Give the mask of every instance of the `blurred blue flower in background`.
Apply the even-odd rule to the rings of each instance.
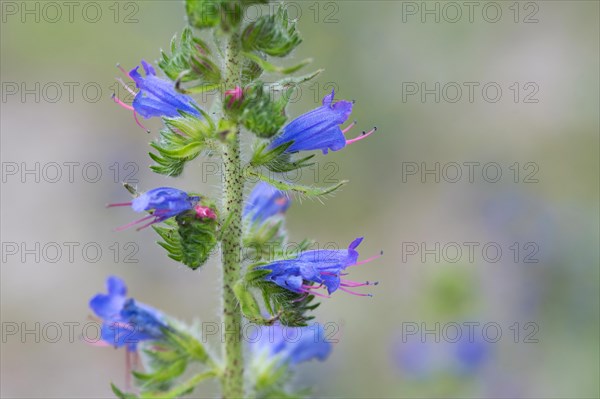
[[[101,338],[104,343],[117,347],[126,346],[128,351],[136,351],[138,343],[142,341],[162,339],[164,335],[163,330],[169,328],[164,321],[164,315],[159,311],[147,305],[135,302],[134,298],[127,298],[127,288],[123,280],[115,276],[109,276],[106,282],[108,294],[96,294],[90,301],[89,305],[96,315],[102,319]]]
[[[393,353],[395,363],[405,376],[411,379],[422,380],[428,380],[436,377],[441,374],[465,377],[476,373],[485,366],[492,354],[492,344],[484,339],[481,332],[476,330],[471,336],[467,328],[461,328],[461,335],[456,342],[452,342],[430,333],[426,334],[417,334],[404,337],[404,342],[397,343]]]
[[[312,325],[304,327],[286,327],[278,324],[271,326],[264,326],[260,327],[260,335],[257,341],[252,343],[252,349],[257,355],[265,354],[279,365],[294,365],[314,359],[324,361],[329,355],[332,349],[332,344],[325,338],[325,330],[321,324],[316,323]]]
[[[249,196],[246,206],[244,207],[243,214],[244,218],[249,219],[254,223],[263,223],[268,219],[276,215],[285,213],[291,204],[291,200],[285,192],[277,189],[268,183],[263,182],[259,182],[254,188]]]

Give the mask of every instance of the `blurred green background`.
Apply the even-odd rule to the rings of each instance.
[[[599,223],[599,3],[595,1],[475,2],[471,16],[465,2],[362,1],[294,1],[287,7],[291,17],[297,17],[304,41],[289,63],[313,56],[314,66],[326,68],[316,83],[304,87],[288,111],[294,117],[316,106],[327,91],[337,87],[337,98],[355,99],[356,134],[376,124],[377,134],[340,152],[317,156],[316,170],[301,176],[304,182],[324,185],[327,179],[350,179],[352,183],[327,201],[295,201],[286,224],[294,240],[311,237],[323,246],[330,242],[343,248],[358,235],[366,237],[360,249],[364,258],[385,250],[384,258],[352,270],[352,280],[379,280],[370,299],[337,293],[317,310],[318,321],[336,323],[338,341],[328,362],[303,365],[296,383],[313,387],[318,397],[599,397],[599,365]],[[143,58],[153,62],[185,24],[181,1],[76,2],[73,13],[60,1],[60,17],[51,2],[2,2],[1,49],[2,254],[1,279],[2,340],[1,371],[3,397],[97,398],[111,396],[109,381],[124,385],[124,352],[90,346],[81,341],[82,327],[91,320],[88,299],[104,289],[105,276],[116,274],[128,281],[130,294],[183,320],[218,321],[220,272],[217,258],[195,273],[166,258],[151,230],[114,233],[114,228],[136,218],[129,210],[104,209],[104,204],[128,199],[118,181],[135,178],[141,191],[165,184],[216,195],[220,179],[207,175],[200,160],[175,182],[150,172],[147,152],[161,122],[152,119],[150,136],[136,126],[131,115],[111,101],[118,61],[129,70]],[[485,323],[500,327],[502,336],[468,358],[469,366],[461,368],[443,330],[466,321],[480,323],[475,332],[481,338]],[[502,249],[502,256],[495,262],[481,251],[486,242]],[[218,388],[211,386],[196,390],[195,397],[215,397]],[[471,183],[465,163],[478,162]],[[440,177],[420,173],[438,164]],[[478,242],[471,260],[464,243]],[[39,243],[38,255],[23,253],[21,245],[33,249]],[[72,183],[65,162],[76,162]],[[71,260],[65,243],[77,243]],[[39,173],[22,174],[23,169],[34,169],[39,162]],[[462,97],[454,103],[456,86],[462,88]],[[471,102],[466,81],[475,85]],[[461,167],[462,177],[457,178],[454,162]],[[53,162],[63,166],[60,179]],[[432,92],[421,97],[422,84]],[[501,180],[491,183],[499,167]],[[503,91],[494,103],[496,87]],[[103,251],[94,263],[97,246]],[[463,253],[456,257],[454,242]],[[416,325],[419,333],[406,334]]]

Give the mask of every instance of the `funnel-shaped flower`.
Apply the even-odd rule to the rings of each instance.
[[[161,312],[147,305],[135,302],[133,298],[127,298],[127,288],[123,280],[115,276],[111,276],[106,280],[108,294],[97,294],[90,301],[89,305],[96,315],[102,319],[101,338],[104,343],[117,347],[127,346],[128,351],[135,351],[139,342],[146,340],[161,340],[164,335],[163,330],[168,328]]]
[[[322,150],[325,155],[329,150],[336,151],[342,149],[348,144],[361,140],[374,132],[376,128],[367,133],[363,131],[363,135],[351,140],[346,140],[344,134],[352,128],[355,124],[354,122],[343,130],[339,126],[346,122],[352,111],[353,103],[348,101],[343,100],[333,103],[334,95],[334,90],[332,93],[324,97],[322,106],[300,116],[285,126],[280,134],[274,138],[269,147],[269,150],[293,141],[290,147],[286,149],[285,153],[292,153],[300,151]]]
[[[259,266],[257,270],[269,270],[270,272],[265,279],[293,292],[321,296],[327,296],[315,291],[324,287],[330,295],[338,289],[358,296],[372,296],[368,294],[361,294],[349,290],[352,288],[378,284],[371,282],[357,282],[341,279],[342,273],[348,267],[366,263],[379,257],[379,255],[360,262],[358,262],[359,253],[355,250],[364,238],[360,237],[352,242],[346,250],[315,250],[302,252],[299,256],[293,259],[277,261],[265,266]]]
[[[243,214],[244,218],[248,218],[253,222],[262,223],[271,217],[283,213],[289,208],[291,201],[287,194],[283,191],[279,190],[267,183],[263,182],[259,182],[254,188],[249,196],[248,201],[244,209]]]
[[[132,106],[127,105],[114,95],[113,100],[125,108],[133,111],[136,121],[140,127],[145,128],[137,118],[138,114],[147,119],[154,117],[175,117],[180,116],[180,111],[188,113],[197,117],[201,117],[197,104],[191,97],[176,91],[173,82],[169,80],[157,77],[155,69],[149,64],[143,60],[141,62],[146,76],[143,76],[138,72],[139,66],[137,66],[128,73],[122,69],[122,71],[135,82],[139,90],[137,93],[124,86],[135,96]]]
[[[174,188],[164,187],[160,187],[141,194],[130,202],[122,203],[109,204],[108,207],[125,206],[131,206],[134,211],[139,212],[147,211],[152,213],[145,217],[118,228],[117,230],[123,230],[139,223],[149,220],[151,221],[138,228],[140,230],[153,224],[161,222],[193,208],[200,199],[196,196],[189,196],[186,192]]]

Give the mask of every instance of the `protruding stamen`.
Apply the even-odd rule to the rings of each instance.
[[[309,294],[309,292],[305,292],[298,298],[293,300],[292,303],[300,302],[306,298]]]
[[[131,206],[132,204],[132,202],[127,202],[125,203],[117,203],[107,204],[106,206],[107,208],[114,207]]]
[[[136,111],[134,109],[134,119],[137,125],[139,126],[147,132],[148,134],[151,133],[150,130],[145,127],[139,120],[137,115],[138,115]]]
[[[314,287],[316,286],[302,285],[301,288],[304,289],[307,294],[313,295],[325,298],[330,298],[330,296],[313,291],[315,290],[321,287],[322,287],[322,283],[320,286]]]
[[[128,86],[127,85],[121,78],[116,78],[117,81],[121,83],[121,84],[128,92],[134,96],[135,96],[138,94]]]
[[[119,64],[121,63],[117,63],[116,67],[124,74],[129,78],[130,78],[129,73]]]
[[[371,282],[367,281],[363,283],[360,282],[356,282],[348,280],[342,280],[340,284],[342,286],[355,288],[353,287],[372,286],[377,285],[380,283],[378,282]]]
[[[118,98],[114,92],[111,97],[114,101],[115,102],[124,108],[130,110],[130,111],[134,111],[134,109],[132,106],[125,103]]]
[[[342,286],[340,286],[339,289],[350,294],[358,296],[362,296],[364,297],[366,296],[371,297],[374,295],[370,294],[364,294],[355,292],[347,289]]]
[[[383,255],[381,254],[377,255],[376,255],[362,261],[358,262],[351,266],[355,266],[365,264],[372,261],[377,259],[381,257]]]
[[[346,133],[354,127],[357,123],[356,119],[355,121],[352,122],[352,123],[342,130],[343,135],[344,134]]]
[[[323,294],[322,294],[318,292],[310,291],[312,292],[307,292],[308,294],[324,298],[329,298],[327,299],[331,298],[330,296]]]
[[[153,218],[156,216],[152,215],[145,216],[145,217],[135,221],[129,223],[123,226],[119,227],[114,230],[118,231],[122,231],[133,226],[137,224],[145,221],[151,218]]]
[[[136,231],[139,231],[144,229],[152,225],[153,224],[157,223],[161,220],[157,218],[155,218],[155,219],[146,224],[142,226],[137,228]],[[153,216],[152,214],[151,216]]]
[[[319,289],[323,287],[323,284],[317,285],[319,286],[314,286],[302,284],[304,285],[300,286],[304,289],[310,290]]]
[[[353,139],[347,140],[346,143],[348,145],[361,140],[367,137],[376,131],[377,131],[377,127],[374,127],[373,129],[368,132],[365,132],[363,131],[361,136],[359,136]]]

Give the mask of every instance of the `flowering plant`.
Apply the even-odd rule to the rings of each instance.
[[[344,278],[349,268],[369,262],[380,255],[360,261],[357,248],[364,238],[358,237],[344,249],[309,250],[311,241],[303,241],[298,254],[291,256],[282,249],[288,240],[283,218],[294,196],[319,197],[337,190],[346,180],[330,187],[307,186],[290,183],[281,177],[281,173],[306,168],[315,154],[302,155],[308,151],[337,151],[372,134],[375,128],[353,139],[344,136],[357,122],[346,124],[355,103],[343,100],[336,101],[334,91],[326,95],[321,106],[288,122],[286,110],[291,87],[314,79],[322,70],[298,77],[287,76],[269,85],[260,79],[264,73],[289,75],[307,65],[308,61],[286,68],[275,65],[271,59],[289,55],[302,42],[294,21],[290,21],[284,8],[250,21],[244,21],[244,11],[250,4],[267,2],[259,0],[186,0],[185,5],[189,23],[178,40],[173,38],[170,54],[162,53],[158,66],[166,76],[160,77],[152,63],[144,61],[129,71],[119,68],[136,86],[133,103],[129,106],[114,95],[114,102],[133,112],[136,124],[146,130],[140,118],[160,117],[165,125],[152,145],[153,172],[174,178],[182,174],[188,163],[205,154],[222,161],[224,175],[221,199],[169,187],[161,187],[142,192],[125,185],[134,197],[130,202],[110,203],[109,207],[125,206],[147,215],[116,229],[152,227],[161,239],[159,243],[171,258],[195,270],[201,267],[219,247],[221,254],[224,340],[220,355],[210,349],[195,330],[151,307],[128,297],[125,282],[114,276],[107,278],[107,294],[98,294],[91,299],[90,307],[102,321],[102,346],[125,347],[132,356],[143,355],[143,370],[132,370],[138,393],[128,393],[113,384],[113,390],[118,397],[177,397],[191,393],[200,382],[215,378],[221,383],[222,397],[289,397],[294,395],[287,383],[295,365],[312,359],[325,360],[333,348],[320,324],[308,325],[318,297],[328,297],[338,290],[354,295],[370,296],[357,290],[377,283],[351,281]],[[245,349],[241,338],[243,321],[257,324],[259,338]],[[220,93],[208,113],[197,103],[193,95],[215,90]],[[242,154],[240,143],[241,134],[253,134],[254,143],[251,154]],[[202,39],[203,31],[212,31],[214,42],[209,45]],[[257,182],[247,198],[244,194],[250,178]],[[293,341],[286,339],[289,328],[300,338]]]

